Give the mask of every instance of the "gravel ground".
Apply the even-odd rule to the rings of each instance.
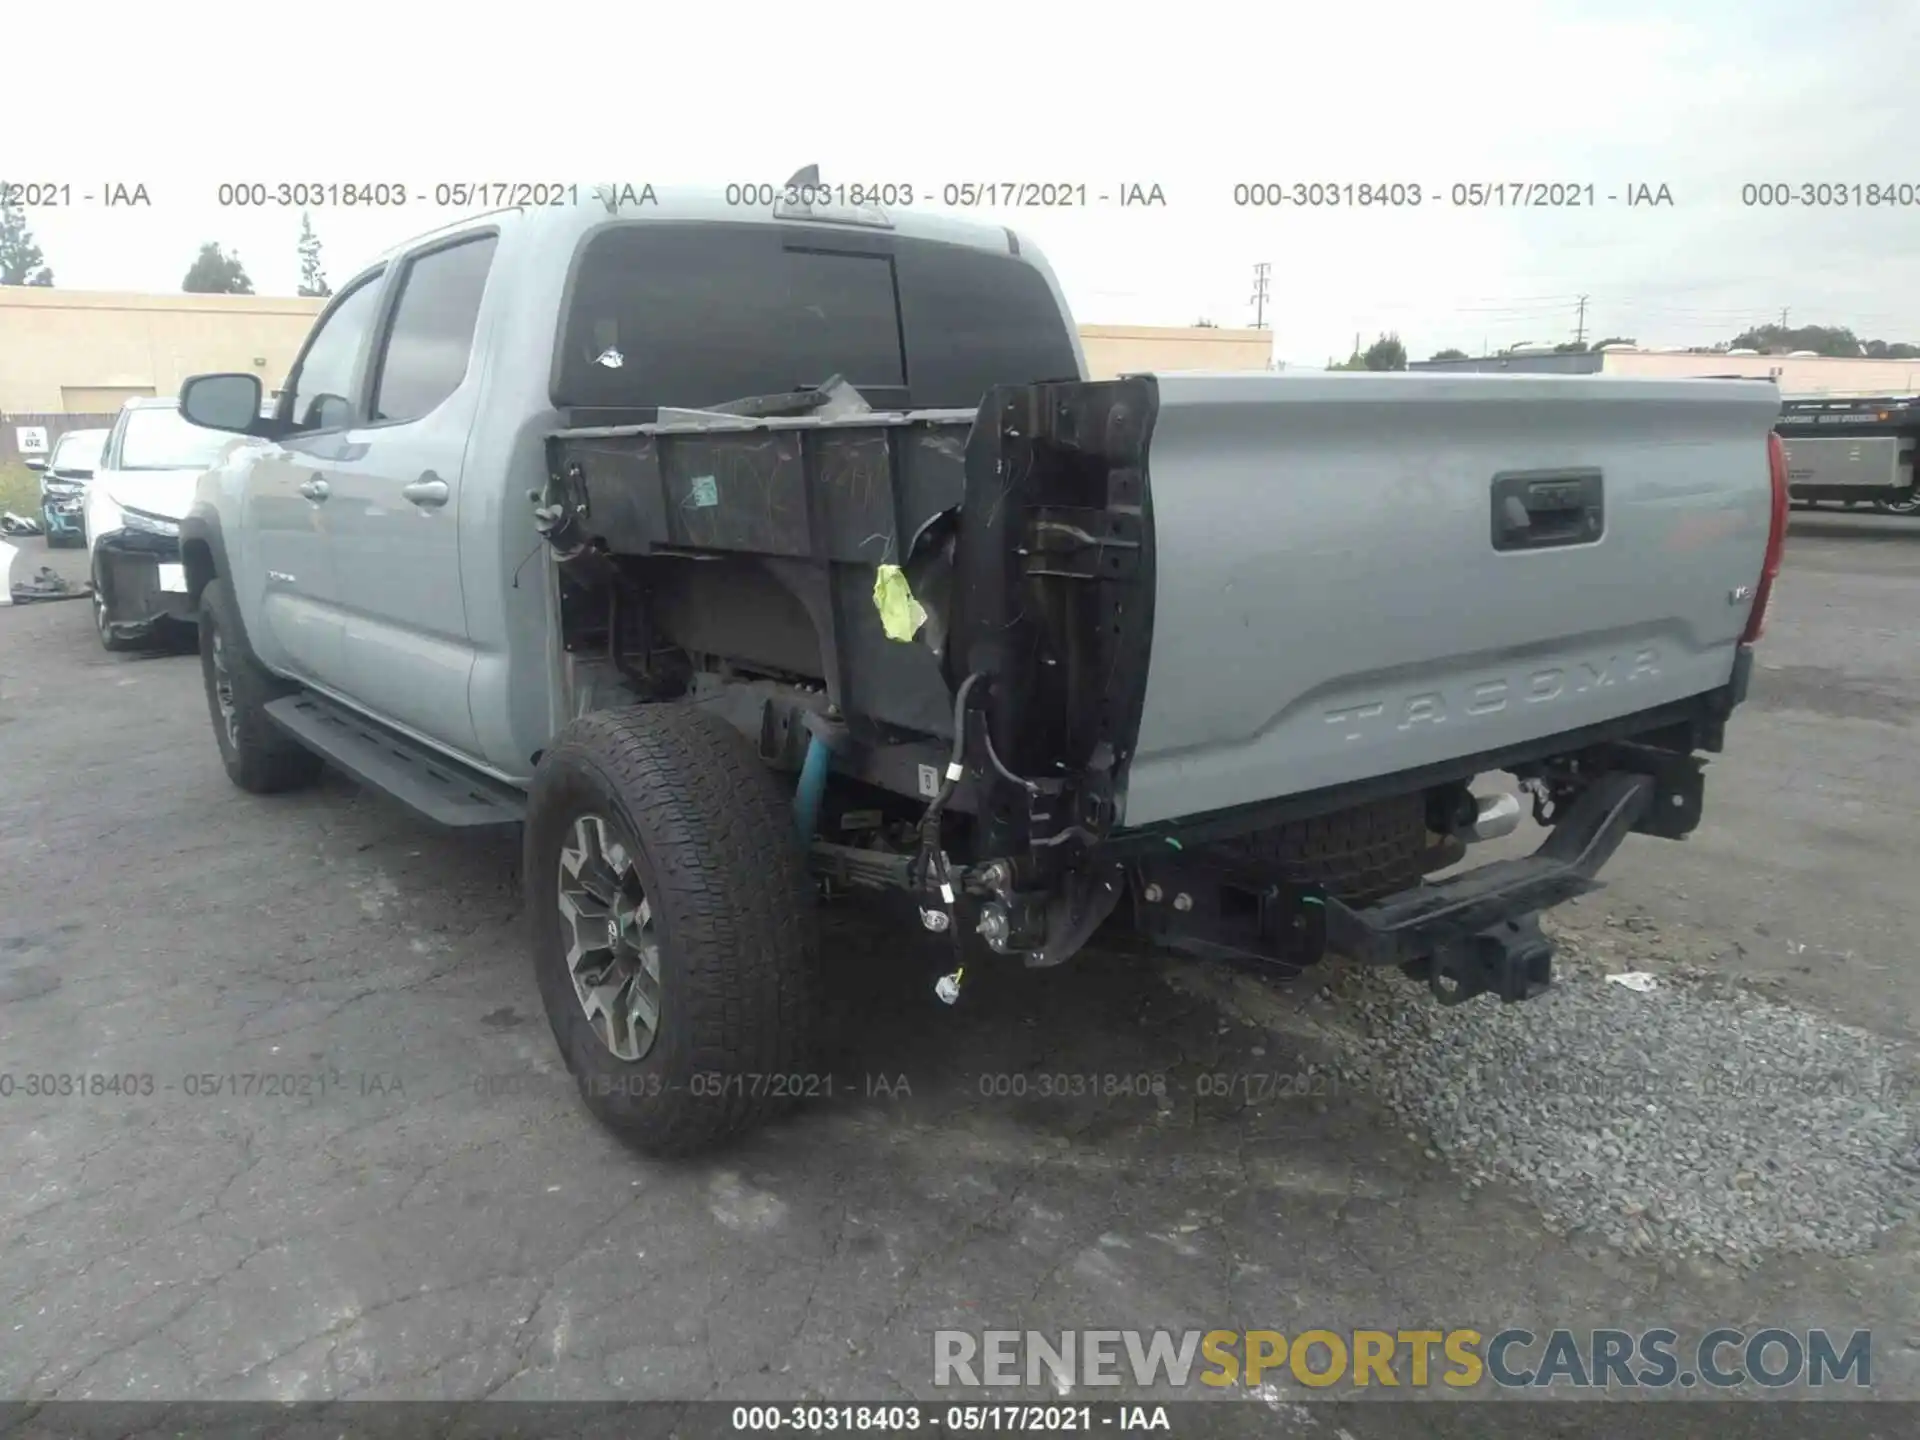
[[[1484,997],[1454,1008],[1408,1002],[1416,984],[1397,974],[1351,969],[1326,992],[1345,1012],[1338,1069],[1349,1083],[1363,1083],[1421,1132],[1474,1188],[1496,1178],[1522,1186],[1558,1232],[1588,1232],[1625,1251],[1703,1256],[1751,1268],[1773,1253],[1847,1255],[1865,1252],[1891,1227],[1920,1213],[1920,1094],[1901,1048],[1866,1031],[1774,1002],[1697,967],[1648,962],[1656,988],[1643,994],[1607,979],[1621,972],[1562,928],[1558,983],[1546,996],[1519,1006]]]

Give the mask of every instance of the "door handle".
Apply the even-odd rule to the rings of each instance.
[[[402,495],[411,503],[424,507],[437,507],[445,504],[451,493],[447,483],[428,472],[423,478],[402,487]]]
[[[302,483],[296,488],[303,497],[316,502],[324,501],[328,497],[329,487],[325,480],[316,476]]]

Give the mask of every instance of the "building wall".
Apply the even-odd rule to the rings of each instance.
[[[1735,375],[1775,380],[1783,395],[1900,395],[1920,393],[1920,362],[1839,357],[1748,356],[1611,350],[1599,353],[1492,356],[1464,360],[1411,362],[1411,370],[1445,373],[1541,373],[1629,375],[1658,378]]]
[[[1155,370],[1268,370],[1272,362],[1272,331],[1264,329],[1235,329],[1204,327],[1159,327],[1104,325],[1081,325],[1079,329],[1091,379],[1108,379],[1122,373]]]
[[[127,294],[0,286],[0,413],[113,413],[129,397],[173,393],[188,375],[213,371],[252,371],[269,391],[279,387],[324,300],[295,297]],[[1090,369],[1095,378],[1109,378],[1124,371],[1202,369],[1268,369],[1272,357],[1270,330],[1088,325],[1080,329]]]
[[[187,375],[209,371],[236,370],[256,372],[267,389],[277,388],[324,301],[293,297],[128,294],[0,286],[0,412],[116,411],[129,396],[173,393]]]
[[[1499,355],[1453,360],[1409,361],[1409,371],[1450,373],[1583,374],[1599,373],[1602,356],[1588,352],[1515,355]]]
[[[1832,357],[1746,356],[1671,354],[1637,351],[1611,351],[1604,353],[1604,373],[1658,377],[1698,375],[1737,375],[1775,379],[1783,395],[1887,396],[1920,393],[1920,361]]]

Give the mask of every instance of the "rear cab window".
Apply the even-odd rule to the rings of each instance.
[[[840,374],[878,408],[974,408],[994,384],[1073,378],[1078,370],[1071,334],[1043,273],[1014,256],[925,239],[780,225],[640,222],[603,228],[584,240],[559,341],[553,396],[556,405],[581,410],[651,411],[663,406],[692,408],[812,387]]]

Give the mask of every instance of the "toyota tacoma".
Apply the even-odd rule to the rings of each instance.
[[[782,198],[763,210],[626,185],[578,205],[475,216],[403,246],[341,287],[318,320],[268,417],[254,375],[200,375],[182,386],[181,413],[228,438],[180,527],[214,735],[233,783],[256,794],[303,786],[328,762],[450,826],[521,826],[532,963],[557,1043],[592,1112],[654,1154],[697,1151],[762,1120],[815,1051],[822,997],[816,906],[855,889],[884,892],[935,940],[934,992],[961,1004],[970,966],[1063,963],[1105,927],[1290,975],[1332,953],[1405,970],[1443,1002],[1535,996],[1551,979],[1540,912],[1586,890],[1628,833],[1679,839],[1701,820],[1705,763],[1745,693],[1783,543],[1788,498],[1772,386],[1602,377],[1371,374],[1141,374],[1091,382],[1057,281],[1030,241],[998,226]],[[1549,830],[1535,854],[1459,868],[1470,842],[1512,828],[1525,803]],[[1470,782],[1498,772],[1518,788],[1477,795]]]

